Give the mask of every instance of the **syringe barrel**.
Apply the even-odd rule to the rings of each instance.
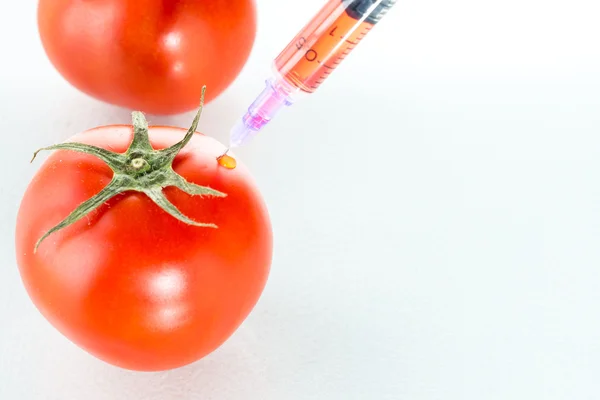
[[[296,36],[274,61],[274,77],[266,81],[265,89],[251,105],[244,116],[231,131],[230,146],[235,147],[246,143],[269,123],[272,119],[283,107],[291,105],[299,94],[314,92],[397,1],[398,0],[330,0]]]
[[[280,54],[275,60],[274,64],[278,74],[290,84],[298,88],[303,92],[312,93],[319,87],[343,60],[381,19],[398,0],[330,0],[296,36]]]

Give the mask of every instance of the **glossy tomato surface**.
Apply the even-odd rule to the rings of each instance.
[[[68,81],[83,92],[109,103],[154,114],[172,114],[196,109],[202,85],[208,86],[206,102],[219,95],[237,76],[247,60],[254,42],[256,30],[256,13],[254,0],[40,0],[38,8],[38,27],[43,46],[51,62]]]
[[[272,255],[272,236],[270,220],[263,200],[245,167],[240,162],[234,170],[219,166],[215,158],[224,151],[223,146],[209,137],[197,133],[176,158],[172,168],[190,182],[225,192],[225,198],[191,196],[171,187],[165,189],[166,197],[185,214],[196,221],[217,224],[217,229],[186,225],[159,208],[143,193],[127,192],[112,199],[80,221],[49,236],[34,253],[34,245],[41,235],[63,219],[81,203],[100,191],[111,180],[112,172],[103,162],[90,155],[60,150],[52,153],[31,182],[24,196],[18,215],[16,234],[17,258],[22,280],[33,302],[49,322],[73,342],[102,360],[127,369],[149,371],[170,369],[194,362],[219,347],[234,332],[253,309],[267,281]],[[132,128],[128,126],[107,126],[77,134],[71,141],[90,144],[123,153],[132,139]],[[166,127],[150,127],[150,139],[155,149],[168,147],[184,136],[186,130]]]

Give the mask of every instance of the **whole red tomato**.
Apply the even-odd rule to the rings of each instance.
[[[172,114],[192,110],[197,106],[197,96],[204,84],[211,88],[207,102],[226,89],[239,73],[247,60],[254,42],[256,30],[255,0],[39,0],[38,23],[42,43],[51,62],[68,81],[83,92],[109,103],[154,114]]]
[[[219,166],[216,159],[224,147],[211,138],[191,132],[189,143],[179,153],[172,151],[167,155],[174,158],[172,170],[168,157],[143,146],[127,148],[133,138],[131,125],[100,126],[77,135],[50,156],[30,183],[19,210],[16,233],[16,253],[22,280],[33,302],[49,322],[73,342],[102,360],[127,369],[151,371],[175,368],[197,360],[219,347],[240,325],[256,304],[267,280],[272,256],[272,234],[268,212],[257,189],[243,164],[232,170]],[[184,129],[171,127],[150,127],[150,142],[154,149],[165,149],[186,134]],[[83,209],[81,219],[50,234],[34,249],[44,234],[75,210]],[[74,143],[98,146],[91,152],[121,166],[117,174],[95,155],[64,149],[79,150]],[[120,189],[112,189],[115,181],[124,182]],[[91,197],[97,208],[85,203]],[[146,120],[137,116],[137,127]]]

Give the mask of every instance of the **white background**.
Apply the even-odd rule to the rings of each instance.
[[[15,263],[13,236],[16,213],[24,188],[40,163],[29,165],[32,150],[98,125],[129,122],[129,112],[96,101],[71,88],[50,66],[40,46],[35,26],[35,0],[13,2],[0,15],[0,120],[2,173],[0,223],[0,400],[249,400],[364,400],[600,399],[600,17],[600,6],[596,0],[401,1],[315,94],[281,114],[251,146],[236,152],[255,174],[269,207],[275,236],[275,251],[271,277],[258,306],[237,333],[215,353],[193,365],[169,372],[146,374],[124,371],[95,360],[62,337],[37,313],[22,287]],[[206,109],[199,130],[225,141],[230,127],[262,88],[273,58],[322,4],[322,0],[259,0],[259,33],[251,59],[237,81]],[[189,126],[190,114],[168,118],[152,118],[152,122]]]

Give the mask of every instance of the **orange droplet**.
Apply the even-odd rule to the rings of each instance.
[[[217,160],[219,164],[220,165],[228,169],[232,169],[236,168],[237,164],[237,161],[232,157],[226,154],[220,156]]]

